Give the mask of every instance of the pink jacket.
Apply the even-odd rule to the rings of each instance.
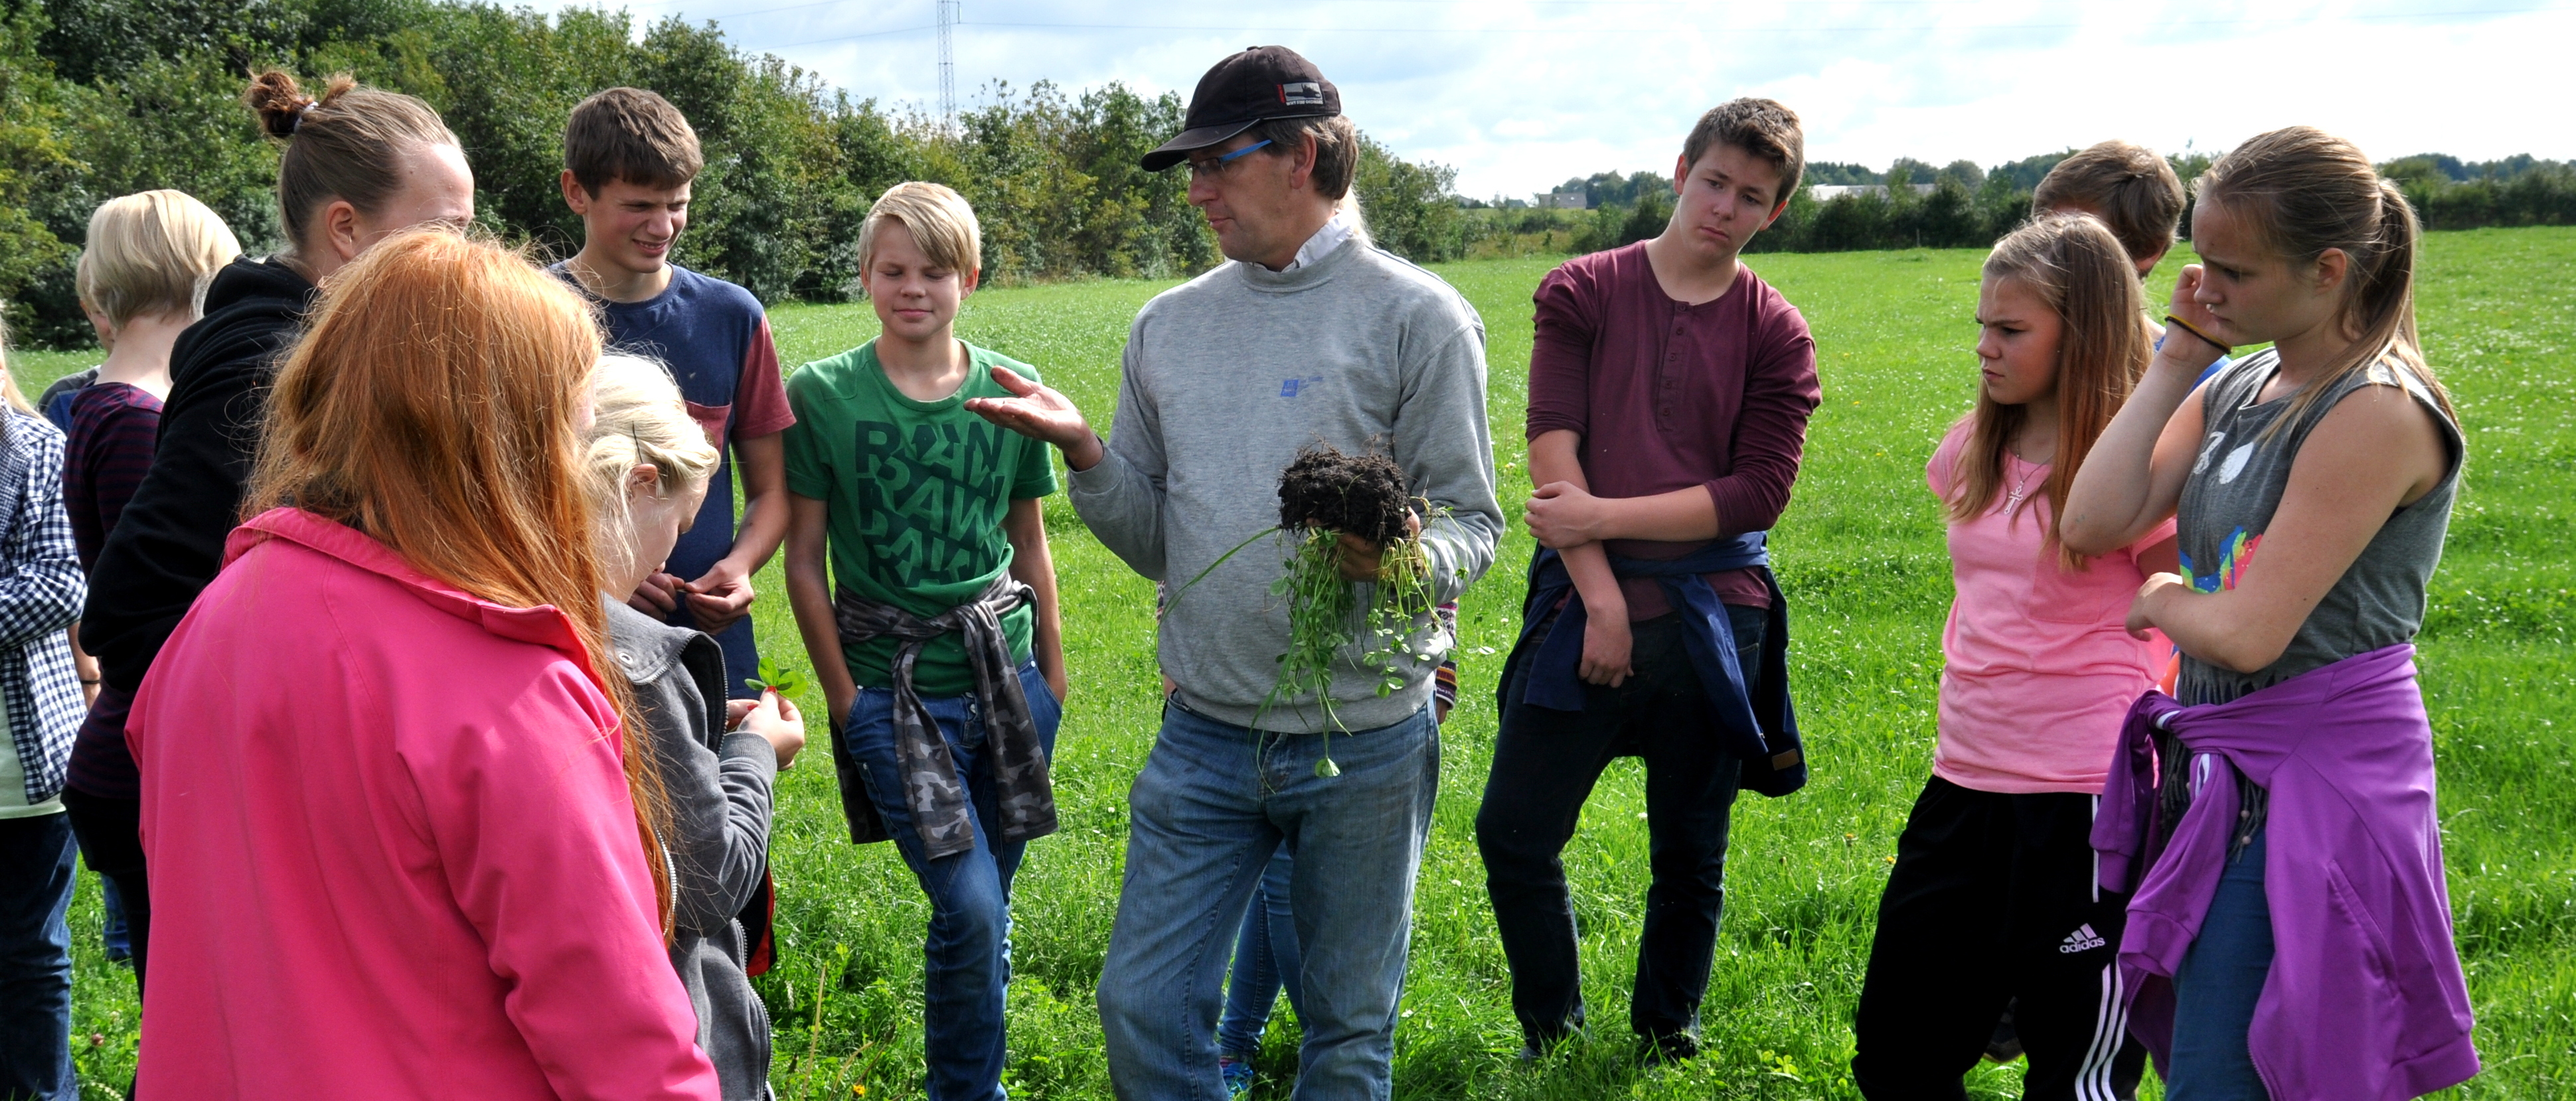
[[[128,733],[143,778],[141,827],[155,914],[139,1063],[139,1093],[162,1098],[717,1098],[717,1075],[695,1045],[694,1012],[666,955],[621,764],[616,720],[568,620],[554,608],[502,608],[423,575],[373,538],[306,512],[277,508],[232,533],[223,570],[171,636],[136,696]]]

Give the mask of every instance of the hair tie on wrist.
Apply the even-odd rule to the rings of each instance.
[[[2205,342],[2219,349],[2222,355],[2232,355],[2233,347],[2213,337],[2196,326],[2173,314],[2166,314],[2164,320],[2168,326],[2178,327]]]

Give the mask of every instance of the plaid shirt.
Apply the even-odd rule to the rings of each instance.
[[[10,735],[24,775],[24,796],[29,805],[52,799],[61,791],[73,742],[86,710],[66,631],[81,615],[86,589],[62,495],[65,436],[44,419],[10,409],[0,415],[0,575],[0,703],[5,703]]]

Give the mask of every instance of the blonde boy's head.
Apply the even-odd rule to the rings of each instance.
[[[864,272],[872,264],[880,231],[887,222],[897,223],[907,230],[920,250],[934,264],[963,275],[980,270],[980,225],[970,205],[955,190],[940,184],[915,181],[893,185],[875,202],[860,229],[858,248],[860,270]]]
[[[202,289],[215,273],[242,253],[235,235],[211,209],[185,192],[163,189],[123,196],[99,205],[89,223],[87,241],[76,267],[76,290],[82,305],[118,328],[141,316],[167,316],[194,320],[200,313]]]

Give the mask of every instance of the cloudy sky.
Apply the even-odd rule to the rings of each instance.
[[[2576,116],[2567,87],[2568,45],[2576,42],[2576,0],[2358,0],[2320,3],[2145,0],[1774,0],[1759,5],[1636,0],[1302,0],[1259,5],[1161,0],[964,0],[954,42],[959,100],[971,105],[997,80],[1021,88],[1044,78],[1075,89],[1119,80],[1148,93],[1187,92],[1214,59],[1250,44],[1285,43],[1314,60],[1341,89],[1348,114],[1402,155],[1455,166],[1461,194],[1519,196],[1592,171],[1667,171],[1696,113],[1738,94],[1774,96],[1805,117],[1811,160],[1854,161],[1882,168],[1898,156],[1991,164],[2120,135],[2163,149],[2219,149],[2281,124],[2313,123],[2358,141],[2375,159],[2436,150],[2474,161],[2527,152],[2550,159],[2576,158]],[[623,5],[643,22],[670,16],[717,21],[740,48],[782,56],[859,97],[926,106],[937,103],[936,0],[649,0]]]

